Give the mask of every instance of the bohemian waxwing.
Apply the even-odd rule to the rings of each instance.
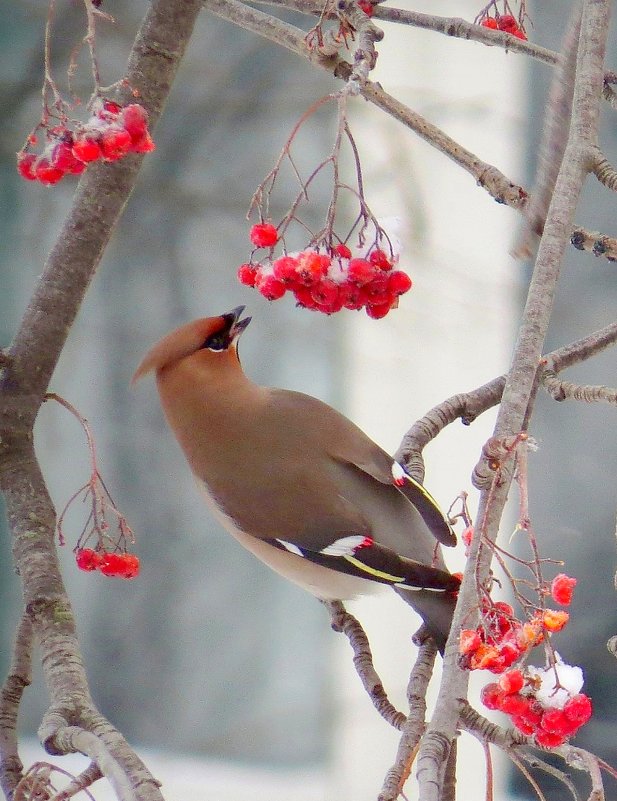
[[[349,420],[322,401],[298,392],[257,386],[244,375],[238,356],[237,341],[252,318],[239,319],[245,308],[241,306],[228,313],[194,321],[168,334],[147,353],[134,375],[133,382],[154,370],[164,413],[215,516],[240,543],[271,568],[322,599],[347,599],[370,591],[378,584],[389,585],[420,614],[442,652],[450,629],[459,581],[446,570],[437,542],[452,547],[457,541],[446,518],[428,492],[406,474],[405,470]]]

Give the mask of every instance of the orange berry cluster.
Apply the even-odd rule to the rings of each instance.
[[[463,668],[471,670],[485,669],[497,674],[501,673],[524,656],[531,648],[539,644],[544,639],[544,629],[555,631],[564,626],[568,618],[567,612],[555,613],[551,610],[528,621],[522,622],[514,618],[514,610],[510,604],[500,601],[490,604],[486,603],[482,611],[482,621],[476,629],[463,629],[460,634],[459,641],[460,663]],[[565,621],[553,620],[549,613],[565,615]]]
[[[276,300],[291,292],[299,306],[327,314],[333,314],[344,308],[354,310],[365,309],[367,314],[374,319],[382,318],[393,308],[398,307],[398,297],[411,289],[412,281],[405,272],[393,269],[397,258],[374,246],[362,257],[354,257],[351,250],[345,243],[334,245],[328,253],[318,249],[309,249],[293,254],[284,255],[274,260],[266,258],[257,263],[243,263],[238,270],[238,279],[244,285],[254,287],[268,300]],[[273,248],[279,240],[277,229],[270,223],[260,223],[251,227],[250,238],[255,248]]]
[[[139,574],[140,566],[139,558],[135,555],[125,552],[117,552],[113,553],[102,550],[94,550],[90,548],[78,548],[75,552],[76,563],[79,569],[87,572],[98,571],[109,577],[134,578]]]
[[[463,668],[471,670],[485,669],[500,676],[498,682],[488,684],[482,689],[481,700],[487,708],[508,714],[516,728],[527,735],[532,735],[539,746],[550,748],[561,745],[590,719],[592,711],[591,702],[585,694],[579,692],[583,682],[580,668],[563,664],[559,659],[556,664],[541,670],[529,665],[524,672],[512,665],[522,662],[531,649],[542,642],[547,634],[560,631],[569,621],[569,612],[553,609],[537,610],[532,618],[523,622],[515,618],[512,606],[504,602],[485,599],[482,606],[482,620],[476,629],[463,629],[459,636],[459,662]],[[571,604],[576,579],[559,573],[543,591],[557,603],[565,606]],[[469,526],[463,536],[468,547],[474,530]]]
[[[21,150],[17,155],[17,170],[24,179],[48,185],[56,184],[68,174],[81,174],[90,163],[100,159],[109,162],[118,160],[130,153],[146,153],[155,150],[155,145],[148,130],[148,114],[140,104],[131,104],[123,107],[113,101],[104,101],[87,122],[74,131],[62,125],[47,129],[45,146],[39,155]],[[29,142],[34,143],[35,137],[31,137]]]

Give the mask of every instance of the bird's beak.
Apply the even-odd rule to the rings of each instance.
[[[244,304],[235,308],[231,311],[222,315],[229,327],[229,338],[231,343],[236,342],[251,321],[252,317],[247,317],[242,320],[240,318],[245,309]]]

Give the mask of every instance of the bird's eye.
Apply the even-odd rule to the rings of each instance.
[[[202,346],[202,349],[208,349],[214,351],[219,351],[226,350],[229,344],[229,340],[227,332],[221,331],[210,336],[205,340]]]

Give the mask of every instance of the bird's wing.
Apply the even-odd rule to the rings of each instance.
[[[327,456],[340,464],[353,466],[380,484],[394,486],[415,508],[434,537],[445,546],[456,546],[456,537],[445,514],[441,510],[435,500],[425,488],[417,482],[390,456],[349,419],[314,397],[291,391],[271,389],[269,393],[277,417],[286,420],[286,432],[295,431],[296,446],[301,453]],[[306,420],[313,421],[309,431],[306,427]]]
[[[292,543],[276,539],[269,542],[276,547],[282,548],[311,562],[334,570],[399,588],[410,590],[456,591],[460,583],[459,579],[448,572],[401,556],[389,549],[373,541],[372,537],[357,535],[350,535],[339,538],[319,551],[300,546],[297,542]]]
[[[393,485],[407,498],[416,509],[435,538],[443,545],[451,547],[457,544],[456,537],[446,516],[430,493],[410,476],[401,465],[369,439],[354,438],[350,443],[349,439],[332,452],[332,457],[353,465],[382,484]]]

